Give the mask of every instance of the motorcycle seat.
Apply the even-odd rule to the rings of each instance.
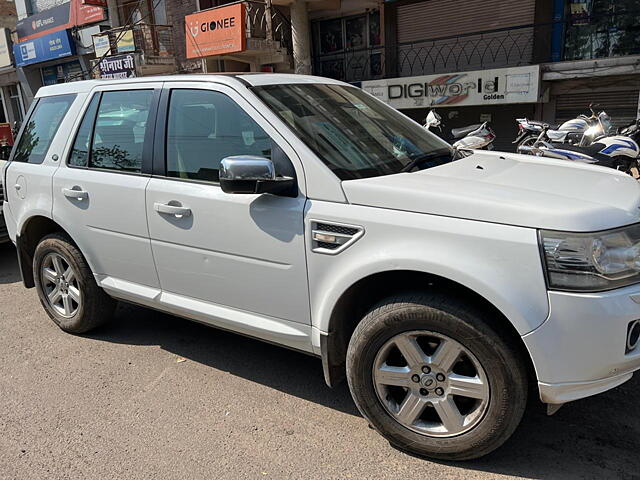
[[[463,137],[467,135],[481,126],[481,124],[474,124],[476,125],[465,126],[467,127],[455,128],[450,131],[453,137],[453,138],[458,139]]]
[[[597,158],[599,153],[604,147],[603,143],[594,143],[587,146],[582,146],[567,144],[553,144],[564,150],[573,151],[584,154],[588,155],[594,158]]]

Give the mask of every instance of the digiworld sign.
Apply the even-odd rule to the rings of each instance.
[[[397,109],[406,109],[432,107],[461,106],[524,103],[534,103],[539,101],[540,66],[530,66],[444,74],[364,81],[361,85],[362,89]]]
[[[74,43],[67,30],[63,30],[38,37],[32,40],[14,44],[13,49],[15,60],[17,66],[23,66],[55,59],[75,55],[75,50]]]

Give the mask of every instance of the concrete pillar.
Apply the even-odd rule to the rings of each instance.
[[[117,0],[107,0],[107,7],[109,15],[109,19],[111,28],[114,28],[120,26],[119,16],[118,11],[117,4]]]
[[[297,74],[311,74],[311,49],[309,21],[306,0],[294,0],[290,7],[292,31],[293,56],[294,62],[294,72]]]

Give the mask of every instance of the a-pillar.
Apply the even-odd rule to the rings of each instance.
[[[294,72],[297,74],[311,74],[311,57],[309,21],[306,0],[295,0],[290,6],[292,33]]]

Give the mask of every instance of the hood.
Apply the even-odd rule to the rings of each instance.
[[[498,152],[477,151],[468,157],[437,167],[420,171],[341,182],[348,201],[353,204],[536,228],[582,232],[596,231],[622,226],[640,221],[640,184],[629,175],[607,168],[561,160]]]

